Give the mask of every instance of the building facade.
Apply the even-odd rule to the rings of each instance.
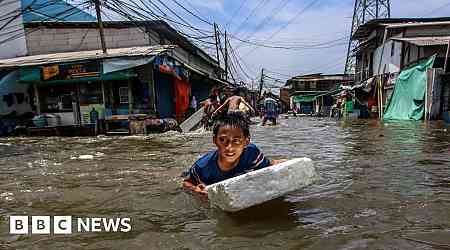
[[[104,29],[107,54],[102,54],[99,34],[96,21],[86,13],[79,10],[65,20],[44,20],[30,12],[24,11],[22,20],[23,34],[16,38],[25,42],[12,55],[9,47],[1,47],[0,52],[0,73],[2,86],[18,86],[28,105],[36,114],[48,114],[58,116],[58,125],[78,125],[92,123],[98,119],[108,121],[116,120],[125,124],[130,115],[149,115],[156,118],[173,118],[180,122],[184,120],[191,96],[201,101],[207,98],[213,87],[228,85],[221,78],[223,71],[215,60],[163,21],[148,21],[134,22],[118,21],[104,22]],[[19,103],[24,104],[14,94],[18,92],[2,93],[4,102],[0,102],[1,116],[15,114]],[[32,4],[42,4],[34,7],[45,11],[42,1],[32,1]],[[60,9],[69,8],[65,2],[61,1]],[[22,6],[27,6],[24,0]]]
[[[326,75],[318,73],[316,74],[303,75],[294,77],[288,80],[285,87],[289,89],[289,94],[291,98],[291,109],[295,109],[296,112],[306,114],[318,114],[316,113],[328,114],[330,109],[333,104],[333,99],[332,95],[339,91],[339,87],[342,85],[353,85],[353,76],[351,75],[340,74]]]
[[[414,66],[430,57],[435,56],[435,61],[428,73],[429,79],[424,84],[428,86],[427,91],[426,106],[433,106],[433,109],[427,110],[425,117],[439,118],[442,113],[448,111],[448,93],[449,84],[445,81],[448,70],[444,72],[447,50],[450,37],[448,33],[450,26],[450,18],[393,18],[389,19],[380,19],[372,20],[363,25],[357,30],[352,38],[359,41],[359,47],[353,52],[356,56],[356,69],[355,76],[356,84],[365,85],[366,92],[361,92],[360,98],[369,104],[369,110],[378,113],[381,118],[393,94],[397,77],[404,70]],[[431,85],[438,90],[431,93]],[[429,100],[435,100],[434,106]]]

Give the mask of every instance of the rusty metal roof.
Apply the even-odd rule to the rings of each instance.
[[[145,46],[139,47],[117,48],[107,50],[107,54],[103,54],[102,50],[96,50],[72,52],[67,52],[47,54],[20,57],[0,60],[0,68],[15,68],[19,67],[41,65],[58,63],[79,61],[88,60],[110,58],[142,56],[148,56],[157,55],[166,52],[175,48],[177,46],[171,45],[159,45],[157,46]]]
[[[391,38],[391,40],[405,42],[416,45],[417,46],[428,46],[443,45],[447,45],[450,39],[450,36],[440,36],[438,37],[415,37],[395,38]]]

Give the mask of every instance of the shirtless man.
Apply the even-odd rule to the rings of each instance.
[[[214,117],[226,107],[228,107],[227,112],[227,114],[236,113],[242,113],[247,116],[247,110],[252,110],[250,111],[255,112],[253,108],[252,108],[250,104],[249,105],[241,95],[240,97],[241,91],[238,89],[236,89],[233,94],[233,96],[229,97],[221,106],[217,108],[213,114]]]
[[[212,93],[209,97],[209,99],[204,102],[204,114],[202,120],[202,122],[205,128],[209,129],[212,125],[212,118],[219,105],[218,104],[217,100],[217,96],[213,94]]]

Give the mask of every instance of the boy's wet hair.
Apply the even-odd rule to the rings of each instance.
[[[219,117],[218,118],[214,124],[213,129],[213,133],[214,137],[216,137],[220,128],[221,127],[228,126],[234,128],[241,128],[245,138],[250,137],[249,123],[244,114],[237,112],[239,113],[234,113],[224,114]]]

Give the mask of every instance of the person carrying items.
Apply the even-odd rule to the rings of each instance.
[[[248,121],[250,116],[249,112],[251,112],[255,113],[254,109],[251,106],[241,95],[242,93],[240,89],[235,89],[232,96],[226,99],[224,103],[219,107],[217,109],[213,114],[213,116],[216,116],[226,108],[227,108],[227,114],[231,114],[236,113],[242,114]]]
[[[209,129],[212,127],[213,123],[213,115],[214,113],[217,109],[219,105],[217,98],[217,96],[213,94],[211,94],[208,99],[204,102],[204,114],[202,119],[202,123],[205,129]]]
[[[278,105],[276,100],[270,97],[266,93],[263,103],[264,113],[262,122],[262,126],[266,126],[265,125],[268,119],[269,120],[272,122],[272,125],[276,125],[277,124],[278,110]]]

